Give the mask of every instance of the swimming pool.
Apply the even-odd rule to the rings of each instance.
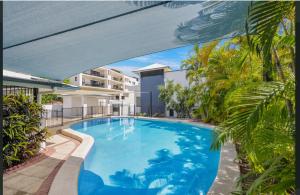
[[[216,176],[218,168],[220,152],[209,150],[213,135],[211,129],[178,122],[171,122],[145,119],[123,118],[102,118],[77,123],[71,126],[72,129],[90,135],[94,138],[94,145],[84,162],[81,168],[78,184],[78,189],[79,195],[91,195],[114,194],[118,195],[129,194],[135,195],[154,194],[206,194],[213,182]]]

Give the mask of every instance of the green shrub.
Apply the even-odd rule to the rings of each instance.
[[[41,128],[40,125],[42,111],[42,107],[40,104],[30,101],[29,97],[22,94],[17,95],[12,95],[4,96],[3,101],[3,145],[4,167],[5,169],[15,165],[21,163],[35,155],[39,152],[41,142],[45,141],[47,136],[47,132],[46,128]]]
[[[52,103],[56,101],[57,102],[61,102],[63,101],[62,97],[57,96],[59,95],[53,94],[45,94],[43,95],[42,96],[42,101],[41,99],[42,104],[47,104]]]

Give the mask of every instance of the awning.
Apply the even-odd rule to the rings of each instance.
[[[3,70],[3,85],[12,86],[26,87],[35,88],[40,88],[42,93],[42,91],[45,92],[60,90],[70,91],[79,89],[79,87],[72,85],[52,80],[42,78],[29,75],[21,73],[12,72],[12,71]]]
[[[4,28],[4,46],[3,50],[4,60],[4,68],[13,71],[26,73],[37,76],[57,80],[62,80],[75,74],[100,66],[135,57],[199,42],[205,42],[221,38],[234,36],[244,33],[244,24],[249,2],[234,2],[230,1],[222,2],[211,1],[195,2],[167,1],[163,2],[151,1],[89,2],[10,2],[4,1]]]

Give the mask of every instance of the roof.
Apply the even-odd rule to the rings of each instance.
[[[20,72],[54,80],[62,80],[77,74],[103,65],[107,65],[124,60],[182,46],[235,36],[245,32],[244,25],[249,2],[243,1],[123,1],[84,1],[80,2],[76,1],[3,1],[3,60],[4,68],[11,71]]]
[[[151,71],[154,70],[158,70],[163,69],[165,71],[169,71],[171,70],[169,66],[157,63],[153,64],[152,64],[145,67],[143,67],[139,69],[132,71],[136,73]]]
[[[6,85],[26,86],[28,87],[47,88],[57,88],[67,90],[73,90],[79,88],[76,86],[67,84],[57,81],[46,79],[30,75],[22,73],[12,72],[14,71],[3,70],[3,84]]]

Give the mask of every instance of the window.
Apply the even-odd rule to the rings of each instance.
[[[77,77],[75,75],[75,81],[77,81]]]
[[[122,96],[122,100],[126,99],[125,98],[125,96]]]
[[[119,105],[113,104],[112,107],[113,112],[119,112]]]

